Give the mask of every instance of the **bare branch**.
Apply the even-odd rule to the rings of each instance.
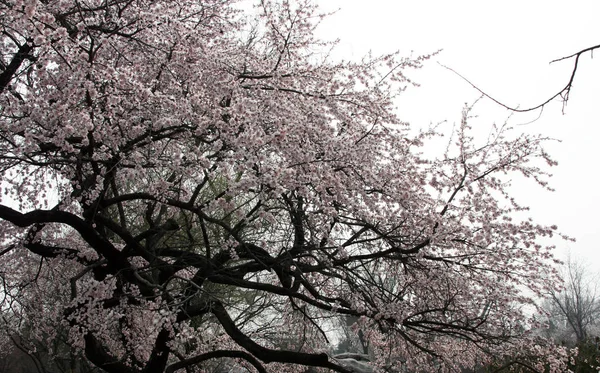
[[[550,102],[560,96],[563,103],[563,112],[569,97],[578,67],[580,57],[587,52],[592,52],[596,49],[600,48],[600,44],[594,46],[586,48],[568,56],[562,57],[551,61],[550,63],[557,62],[575,57],[574,65],[569,79],[565,86],[560,90],[542,103],[529,108],[523,109],[510,106],[493,97],[484,91],[464,76],[459,73],[455,70],[447,66],[440,64],[443,67],[457,75],[465,81],[484,96],[501,106],[511,111],[518,112],[527,112],[542,109]]]

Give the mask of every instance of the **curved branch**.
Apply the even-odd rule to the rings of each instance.
[[[562,89],[540,104],[526,109],[521,109],[507,105],[496,99],[485,92],[465,77],[450,67],[441,64],[439,65],[452,72],[461,78],[484,96],[501,106],[513,112],[527,112],[539,109],[543,109],[543,107],[556,98],[560,96],[563,102],[563,110],[564,112],[564,107],[569,98],[569,96],[577,70],[580,56],[584,54],[600,48],[600,44],[586,48],[568,56],[562,57],[551,61],[550,63],[557,62],[575,57],[574,65],[569,79],[566,85]]]
[[[170,365],[166,368],[165,373],[172,373],[180,369],[186,368],[191,365],[195,365],[207,360],[221,358],[240,358],[245,360],[254,366],[259,373],[266,373],[267,371],[259,361],[253,356],[247,352],[234,350],[220,350],[206,353],[187,359],[181,361]]]
[[[277,350],[271,349],[261,346],[255,342],[240,330],[237,327],[223,306],[219,301],[212,304],[211,310],[228,335],[239,345],[265,363],[276,362],[298,364],[307,366],[324,367],[342,373],[351,373],[351,371],[329,361],[328,355],[324,353],[316,354],[297,352],[286,350]]]
[[[68,212],[57,210],[34,210],[26,213],[22,213],[4,205],[0,205],[0,219],[6,220],[19,227],[27,227],[35,224],[52,223],[61,223],[70,226],[78,232],[82,238],[109,261],[120,269],[128,267],[127,263],[116,248],[107,240],[99,235],[92,227],[83,220],[76,216]]]
[[[207,278],[214,283],[225,284],[235,286],[242,288],[257,290],[290,297],[295,298],[323,310],[330,311],[334,311],[340,314],[343,314],[357,316],[363,316],[364,312],[360,312],[349,309],[338,308],[311,298],[301,293],[285,288],[274,285],[264,283],[254,282],[238,278],[234,278],[223,275],[212,275]]]
[[[77,216],[68,212],[57,210],[34,210],[26,213],[22,213],[4,205],[0,205],[0,219],[6,220],[19,227],[28,227],[36,224],[53,223],[59,223],[67,225],[76,230],[79,234],[95,251],[106,259],[113,272],[122,271],[123,275],[131,282],[138,285],[144,295],[154,295],[153,290],[136,279],[132,272],[131,266],[124,255],[112,245],[110,241],[98,234],[93,227]]]
[[[85,345],[85,354],[89,361],[109,373],[129,373],[131,370],[122,362],[116,359],[105,351],[106,350],[96,338],[91,333],[87,333],[84,337]]]

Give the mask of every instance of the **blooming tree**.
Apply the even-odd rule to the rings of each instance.
[[[405,70],[419,67],[427,57],[403,58],[396,54],[365,58],[359,62],[333,62],[327,55],[331,45],[316,38],[313,31],[323,17],[309,1],[259,1],[250,20],[233,0],[4,0],[0,2],[2,53],[0,60],[0,170],[2,174],[0,216],[3,329],[14,334],[24,322],[33,337],[47,342],[66,334],[69,347],[108,373],[206,371],[222,360],[260,372],[303,371],[308,368],[350,373],[351,368],[327,354],[336,338],[335,327],[347,316],[358,320],[352,327],[368,345],[375,372],[429,367],[452,370],[488,362],[495,357],[552,354],[538,363],[559,371],[562,355],[526,333],[530,320],[523,307],[532,302],[530,297],[551,290],[554,279],[550,249],[539,242],[556,229],[511,217],[524,208],[508,194],[508,180],[521,173],[546,188],[545,163],[554,163],[542,149],[543,137],[513,134],[506,126],[494,127],[488,139],[476,139],[471,132],[468,107],[439,157],[424,156],[421,150],[437,132],[417,132],[399,119],[392,102],[409,83]]]

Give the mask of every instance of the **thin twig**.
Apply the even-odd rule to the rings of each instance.
[[[596,49],[600,48],[600,44],[583,49],[576,53],[550,61],[552,63],[575,57],[574,66],[568,83],[559,91],[541,104],[525,109],[521,109],[507,105],[496,99],[485,92],[465,77],[453,69],[442,64],[438,63],[441,66],[452,72],[461,78],[483,95],[499,105],[514,112],[527,112],[536,110],[542,108],[551,101],[560,96],[563,102],[563,112],[564,114],[564,109],[569,97],[570,92],[577,70],[580,56],[585,53],[590,52]]]

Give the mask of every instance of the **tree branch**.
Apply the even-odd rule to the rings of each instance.
[[[226,333],[237,343],[265,363],[276,362],[298,364],[309,366],[324,367],[342,373],[352,373],[343,367],[329,361],[328,355],[324,353],[319,354],[315,354],[282,350],[276,350],[263,347],[256,343],[239,329],[237,327],[223,306],[220,302],[213,302],[211,309],[212,312],[223,327]]]
[[[18,50],[15,54],[9,65],[7,67],[0,75],[0,92],[1,94],[9,84],[12,79],[17,72],[23,62],[27,59],[33,59],[34,57],[30,54],[34,47],[26,42],[24,44],[20,45]]]
[[[507,105],[496,99],[485,92],[465,77],[450,67],[440,64],[443,67],[457,75],[465,81],[484,96],[501,106],[513,112],[527,112],[542,109],[551,101],[560,96],[563,102],[563,112],[570,93],[577,70],[580,57],[585,53],[594,51],[596,49],[600,48],[600,44],[586,48],[568,56],[562,57],[551,61],[550,63],[557,62],[575,57],[574,65],[569,79],[566,85],[560,90],[542,103],[532,107],[524,109],[521,109]]]
[[[166,368],[165,373],[173,373],[178,370],[188,367],[188,366],[198,364],[209,359],[226,358],[226,357],[233,358],[240,358],[245,360],[254,366],[259,373],[265,373],[267,372],[263,365],[254,357],[250,354],[244,351],[230,350],[220,350],[206,353],[187,359],[181,361],[170,365]]]

